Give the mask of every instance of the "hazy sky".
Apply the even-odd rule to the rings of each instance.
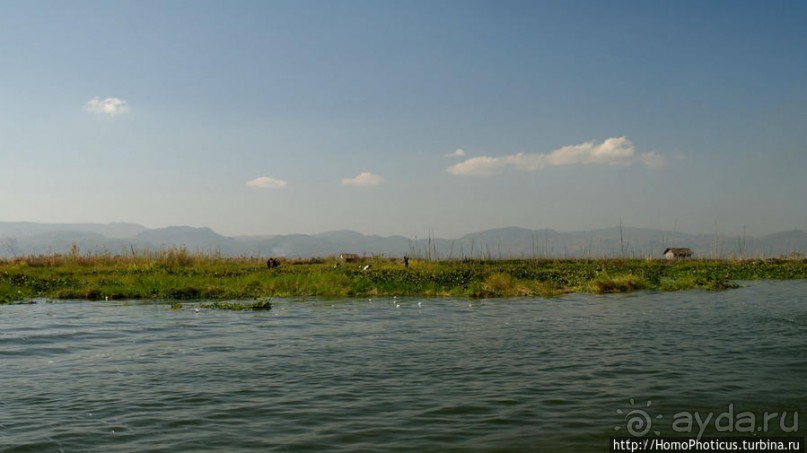
[[[308,233],[345,229],[384,235],[453,237],[498,226],[578,230],[622,224],[699,233],[748,231],[751,236],[807,226],[807,1],[470,1],[350,1],[5,1],[0,2],[0,221],[73,222],[135,222],[151,227],[174,225],[207,226],[226,235]]]

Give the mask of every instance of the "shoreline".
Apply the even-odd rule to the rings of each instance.
[[[506,297],[550,297],[573,292],[604,294],[644,290],[673,291],[693,289],[722,290],[738,287],[733,281],[807,279],[807,260],[762,259],[746,260],[569,259],[463,260],[432,261],[411,259],[407,268],[399,259],[383,258],[363,259],[359,262],[344,262],[334,257],[301,260],[279,259],[277,267],[268,268],[263,258],[224,258],[216,255],[190,254],[181,249],[165,251],[157,255],[124,257],[103,255],[99,256],[55,255],[0,260],[0,304],[39,298],[97,300],[245,300],[272,297],[365,297],[391,296],[493,298]]]

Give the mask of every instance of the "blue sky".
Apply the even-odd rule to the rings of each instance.
[[[174,225],[207,226],[226,235],[314,233],[343,228],[384,235],[453,237],[488,228],[507,226],[577,230],[624,225],[702,233],[747,231],[751,236],[807,226],[807,3],[800,1],[339,1],[7,1],[0,5],[0,221],[75,222],[135,222],[151,227]]]

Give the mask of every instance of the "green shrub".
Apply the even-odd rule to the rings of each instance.
[[[606,275],[603,275],[594,280],[589,283],[589,291],[601,294],[608,293],[618,293],[629,292],[641,289],[647,288],[648,285],[641,279],[632,275],[625,275],[613,278]]]

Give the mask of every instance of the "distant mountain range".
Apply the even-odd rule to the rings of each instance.
[[[552,230],[532,230],[516,227],[493,229],[466,235],[456,239],[427,238],[411,239],[401,236],[366,235],[353,231],[334,231],[311,235],[302,234],[226,237],[208,228],[174,227],[150,229],[140,225],[127,223],[93,224],[47,224],[24,222],[0,222],[0,257],[60,253],[68,253],[74,243],[82,253],[119,255],[171,247],[184,247],[192,252],[216,252],[226,256],[316,257],[352,253],[368,256],[454,258],[594,257],[660,257],[666,247],[690,247],[696,257],[759,257],[798,256],[807,252],[807,231],[795,230],[756,237],[699,235],[640,228],[619,227],[572,232],[560,232]]]

